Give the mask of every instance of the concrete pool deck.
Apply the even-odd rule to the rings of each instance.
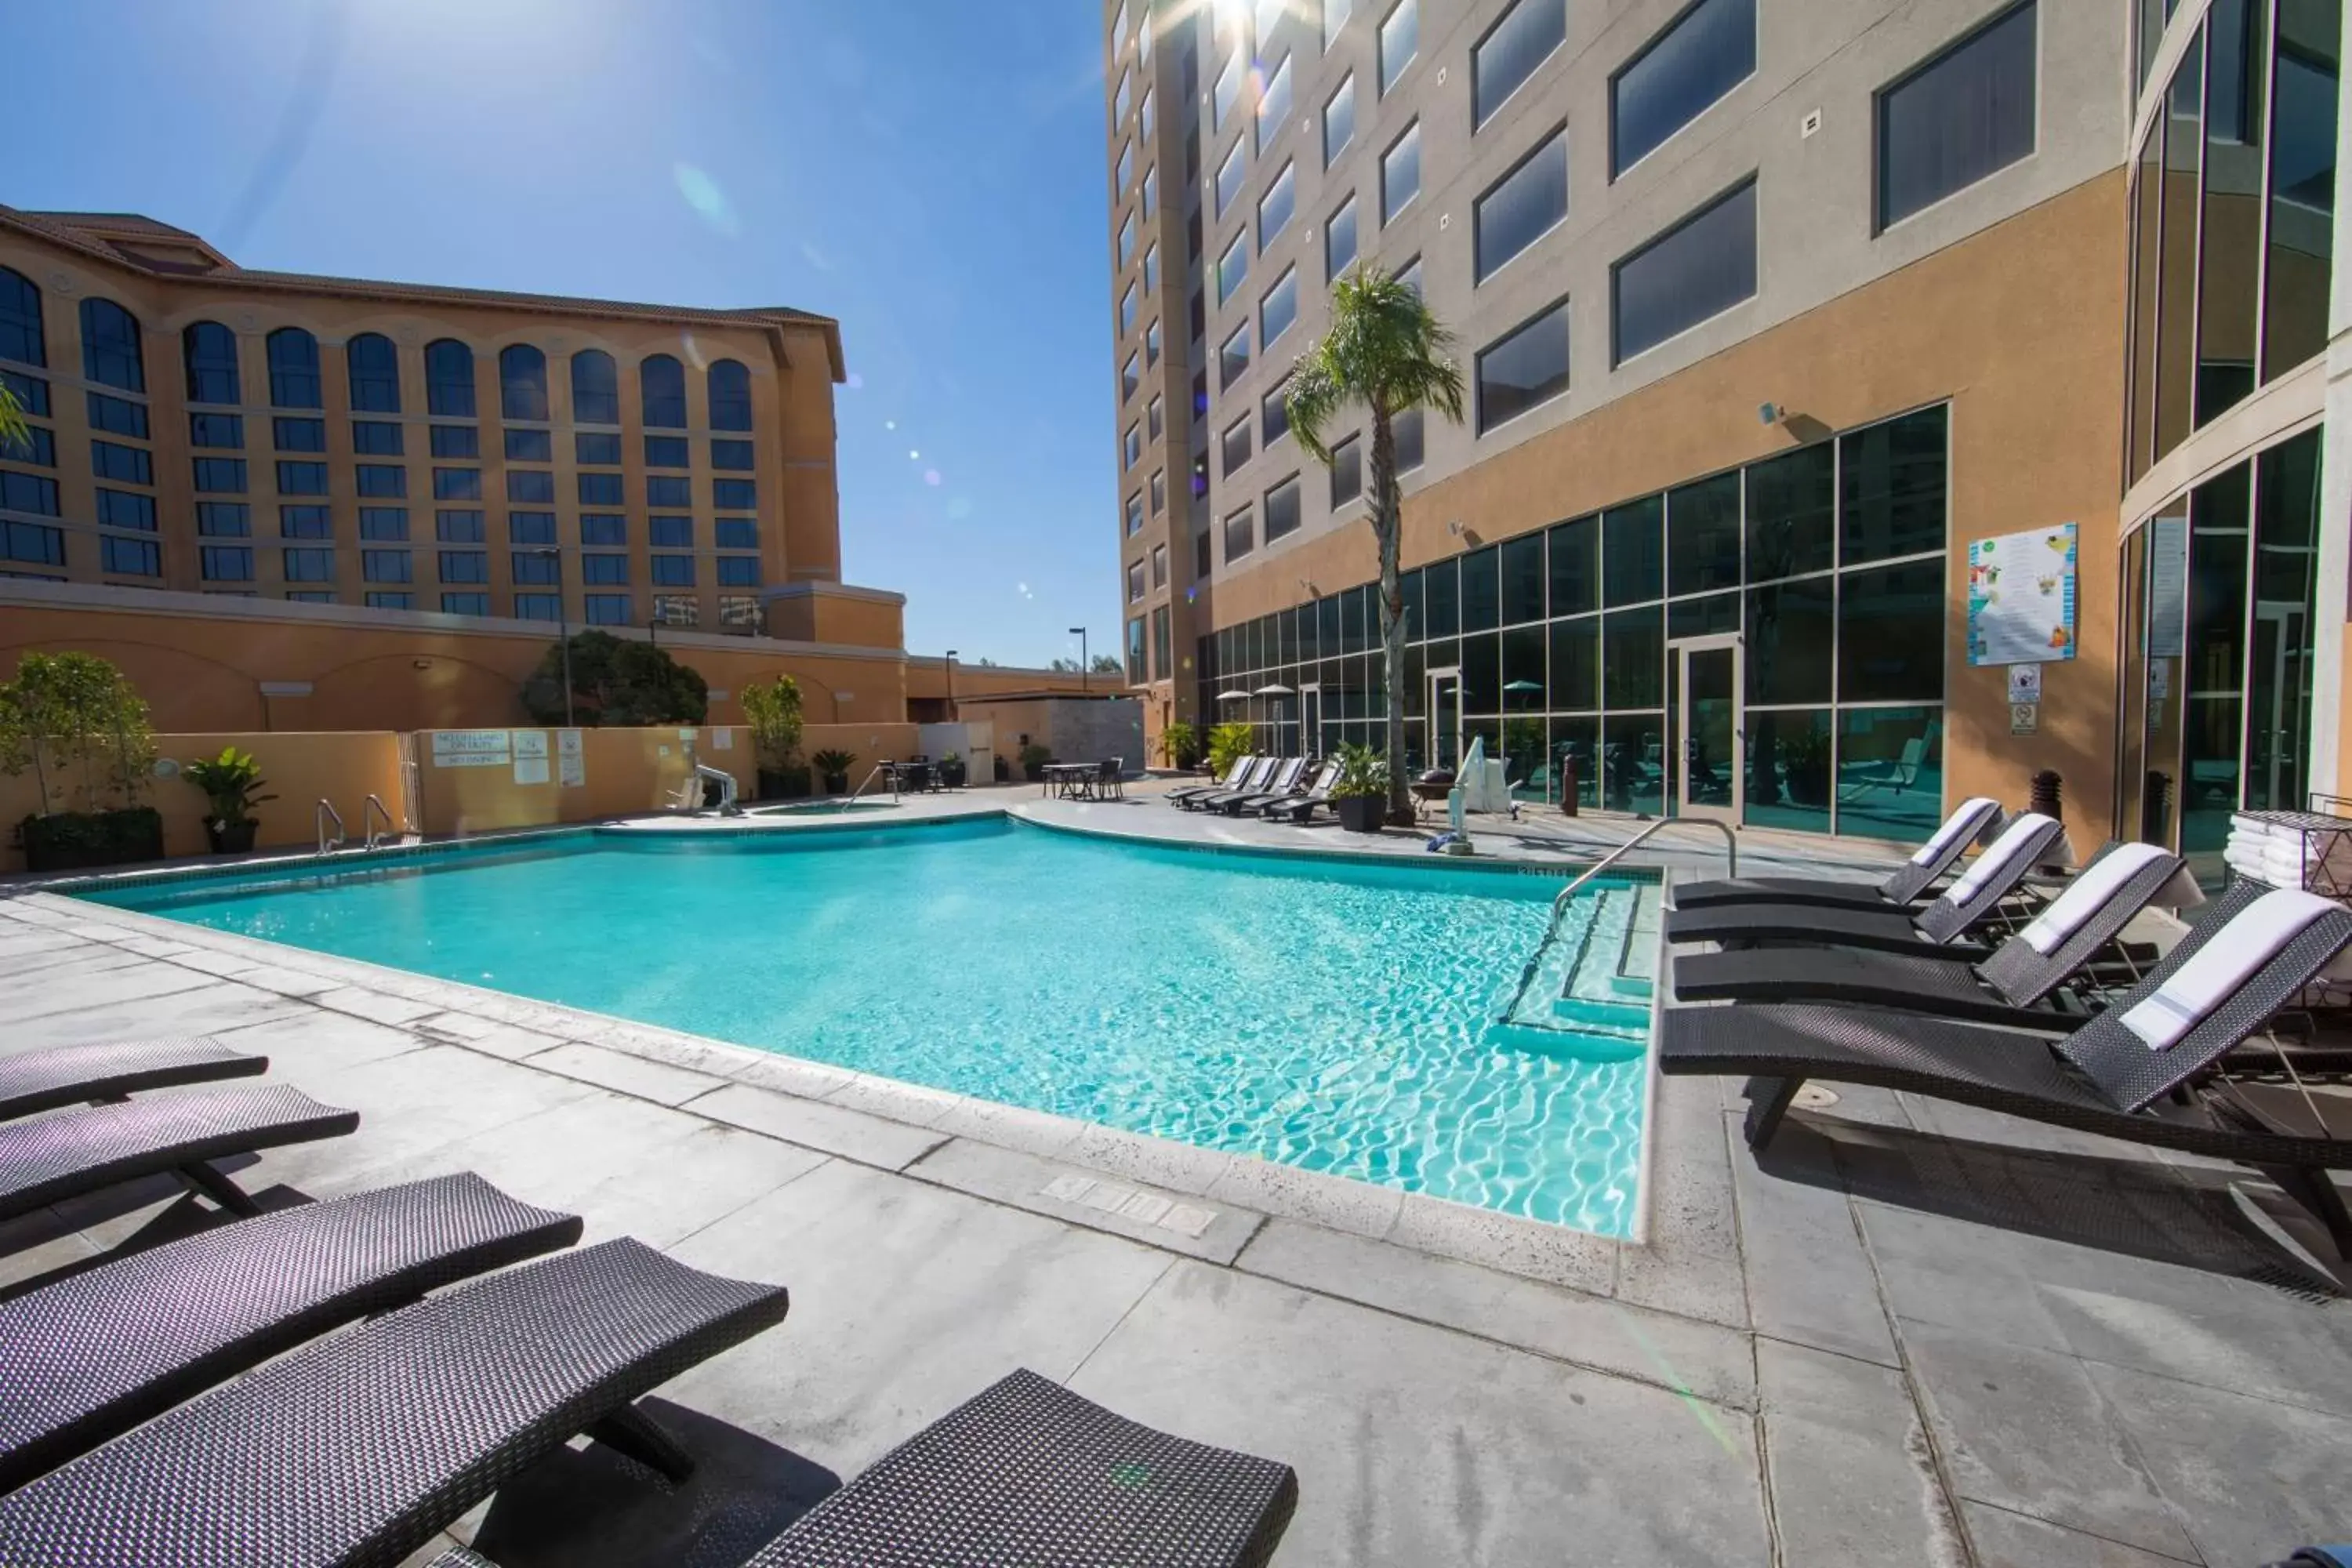
[[[845,1476],[1014,1365],[1029,1365],[1137,1419],[1294,1464],[1303,1500],[1277,1563],[1593,1563],[2148,1568],[2261,1563],[2305,1540],[2352,1535],[2339,1473],[2352,1445],[2352,1307],[2272,1284],[2281,1255],[2236,1215],[2217,1169],[1906,1097],[1855,1090],[1792,1123],[1760,1166],[1739,1140],[1738,1084],[1662,1079],[1651,1131],[1650,1225],[1637,1246],[1117,1134],[599,1016],[29,891],[0,896],[0,1050],[161,1032],[201,1032],[273,1058],[272,1077],[363,1115],[354,1138],[265,1156],[238,1173],[247,1184],[321,1196],[471,1168],[523,1199],[583,1213],[593,1238],[632,1233],[700,1267],[787,1284],[794,1307],[783,1327],[669,1385],[664,1395]],[[0,1227],[0,1286],[125,1243],[175,1205],[168,1183],[112,1192]],[[996,809],[1108,831],[1310,836],[1130,805],[1058,803],[997,790],[902,810]],[[625,1489],[635,1517],[682,1517],[713,1500]],[[501,1553],[506,1568],[604,1559],[552,1548]],[[1590,859],[1528,825],[1529,858]],[[506,1528],[532,1532],[523,1489]],[[1742,868],[1771,863],[1760,835]]]

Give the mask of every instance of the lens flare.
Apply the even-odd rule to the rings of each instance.
[[[718,233],[731,238],[740,231],[740,223],[724,193],[713,177],[697,166],[682,162],[674,164],[673,176],[680,195],[690,208]]]
[[[939,470],[932,468],[926,471],[924,477],[924,480],[927,486],[937,488],[942,483],[942,478]]]

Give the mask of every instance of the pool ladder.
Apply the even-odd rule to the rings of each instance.
[[[1663,818],[1650,824],[1625,843],[1620,845],[1570,882],[1555,899],[1555,914],[1563,910],[1579,890],[1657,833],[1668,827],[1678,826],[1706,826],[1720,831],[1725,837],[1727,858],[1727,876],[1738,877],[1738,841],[1730,826],[1721,821],[1706,817]]]
[[[379,795],[372,793],[365,797],[362,809],[363,851],[372,852],[383,842],[398,842],[404,836]],[[314,815],[318,853],[322,855],[343,847],[349,841],[344,822],[330,798],[319,798]],[[383,826],[380,832],[375,825],[380,818]],[[331,837],[328,829],[331,822],[333,829]]]
[[[855,805],[877,776],[889,772],[891,795],[894,804],[900,800],[898,781],[898,775],[891,763],[877,763],[849,797],[836,808],[837,813],[846,813]]]

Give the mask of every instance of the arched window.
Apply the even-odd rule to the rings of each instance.
[[[546,421],[549,417],[548,381],[544,353],[529,344],[513,344],[501,351],[499,357],[502,416],[507,420]]]
[[[289,326],[270,332],[267,340],[267,346],[272,405],[280,408],[316,409],[323,406],[317,340],[308,331]]]
[[[576,352],[571,361],[572,418],[580,424],[612,425],[620,424],[616,367],[611,354],[593,349]]]
[[[98,384],[136,393],[145,393],[140,322],[126,309],[102,297],[83,300],[80,309],[86,378]]]
[[[46,367],[45,342],[39,289],[28,279],[6,267],[0,267],[0,358]]]
[[[444,339],[429,343],[425,353],[430,415],[470,418],[476,416],[475,364],[472,350],[461,341]]]
[[[392,340],[380,333],[363,333],[351,339],[346,348],[351,407],[354,412],[399,413],[402,409],[397,353]]]
[[[641,363],[641,401],[643,424],[649,428],[684,429],[688,423],[683,366],[676,357],[661,354],[649,357]]]
[[[242,401],[237,342],[232,331],[216,321],[198,321],[184,331],[184,355],[188,399],[194,403],[236,404]]]
[[[753,429],[751,377],[746,366],[733,360],[721,360],[712,364],[707,375],[710,428],[715,430],[747,431]]]

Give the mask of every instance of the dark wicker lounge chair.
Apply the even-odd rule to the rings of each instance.
[[[1166,798],[1181,808],[1190,810],[1207,797],[1255,785],[1274,764],[1275,759],[1253,755],[1237,759],[1229,769],[1224,779],[1171,791]]]
[[[1963,875],[1925,910],[1861,910],[1797,904],[1755,903],[1666,911],[1663,934],[1670,942],[1804,942],[1858,947],[1928,956],[1984,956],[1982,944],[1960,940],[1988,920],[2063,836],[2061,823],[2044,815],[2024,814],[2014,819]]]
[[[225,1208],[242,1215],[258,1212],[252,1200],[208,1162],[226,1156],[352,1133],[358,1127],[358,1113],[322,1106],[290,1087],[193,1090],[69,1110],[0,1126],[0,1221],[74,1195],[151,1174],[171,1171]]]
[[[1120,1568],[1257,1568],[1269,1561],[1297,1506],[1297,1476],[1286,1465],[1181,1439],[1117,1415],[1031,1371],[1012,1373],[908,1440],[806,1514],[750,1560],[744,1568],[939,1568],[950,1564],[1117,1565]],[[446,1553],[432,1568],[496,1568],[477,1552]]]
[[[1233,813],[1242,801],[1273,793],[1286,793],[1294,785],[1304,765],[1303,759],[1270,758],[1257,779],[1233,789],[1204,796],[1190,803],[1192,808]]]
[[[429,1289],[575,1244],[581,1220],[517,1203],[477,1176],[463,1173],[288,1209],[139,1251],[0,1302],[0,1492],[7,1491],[212,1386],[333,1328],[415,1300]]]
[[[670,1377],[783,1319],[785,1291],[699,1273],[626,1238],[546,1259],[454,1289],[305,1348],[183,1405],[0,1499],[0,1562],[51,1568],[147,1568],[156,1564],[289,1568],[398,1563],[520,1469],[583,1431],[677,1479],[691,1465],[631,1404]]]
[[[1311,812],[1313,802],[1328,799],[1328,790],[1338,781],[1341,769],[1338,761],[1327,761],[1316,769],[1311,778],[1303,778],[1294,790],[1281,795],[1264,797],[1258,802],[1244,807],[1244,815],[1254,811],[1269,820],[1281,814],[1293,812],[1303,805]]]
[[[2326,1171],[2352,1167],[2352,1138],[2308,1135],[2277,1127],[2244,1099],[2197,1086],[2225,1056],[2287,1004],[2352,940],[2352,911],[2306,892],[2269,890],[2224,919],[2218,910],[2199,923],[2143,980],[2075,1033],[2057,1037],[1860,1007],[1764,1004],[1668,1008],[1660,1017],[1659,1070],[1673,1075],[1749,1075],[1747,1141],[1759,1151],[1769,1142],[1798,1089],[1811,1079],[1861,1084],[1926,1095],[2129,1141],[2240,1163],[2263,1172],[2324,1223],[2339,1250],[2352,1258],[2352,1221]]]
[[[1274,775],[1262,788],[1213,797],[1202,804],[1214,807],[1226,815],[1237,816],[1291,795],[1303,786],[1309,764],[1306,759],[1286,759],[1277,768]]]
[[[2082,1010],[2064,1014],[2042,1004],[2112,943],[2126,926],[2181,869],[2182,860],[2145,844],[2111,844],[2030,924],[1979,963],[1846,948],[1780,947],[1678,955],[1674,963],[1674,993],[1678,1001],[1819,1001],[1897,1007],[1932,1016],[2044,1029],[2072,1029],[2088,1017]],[[2259,884],[2242,883],[2206,917],[2225,919],[2264,889]]]
[[[0,1056],[0,1121],[74,1105],[118,1100],[136,1092],[261,1075],[268,1068],[268,1058],[235,1052],[206,1037],[186,1037],[68,1046]]]
[[[1964,801],[1906,864],[1876,885],[1811,878],[1760,878],[1721,879],[1685,884],[1675,889],[1675,908],[1691,910],[1737,904],[1763,902],[1877,910],[1900,909],[1919,901],[1958,862],[1971,844],[1990,837],[2001,823],[2000,804],[1987,796]]]

